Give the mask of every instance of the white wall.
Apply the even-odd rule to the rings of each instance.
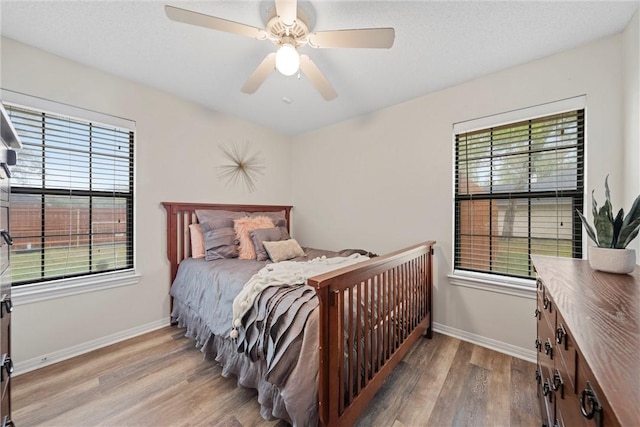
[[[166,256],[165,212],[160,203],[164,201],[277,204],[291,204],[291,159],[290,138],[245,121],[204,108],[159,91],[78,64],[6,38],[2,38],[1,87],[39,97],[130,119],[137,122],[136,145],[136,247],[137,269],[142,276],[139,284],[35,303],[16,306],[12,318],[12,356],[19,365],[100,341],[168,322],[169,308],[169,266]],[[261,150],[266,174],[258,181],[256,191],[250,194],[237,187],[229,188],[218,180],[215,167],[221,163],[218,144],[247,139],[256,150]]]
[[[247,122],[196,105],[151,88],[109,75],[2,37],[0,87],[137,121],[136,198],[136,255],[142,280],[136,285],[17,306],[13,315],[13,353],[18,365],[166,322],[168,314],[168,262],[165,257],[164,218],[161,200],[239,203],[293,204],[295,236],[304,244],[328,248],[361,247],[383,253],[423,240],[437,239],[434,319],[441,327],[530,351],[535,328],[532,299],[450,285],[447,276],[452,266],[452,123],[584,94],[588,96],[587,188],[601,191],[604,178],[609,172],[612,190],[628,204],[640,187],[638,141],[638,13],[625,33],[557,55],[507,70],[292,139]],[[216,177],[215,166],[219,160],[217,144],[248,139],[261,150],[267,168],[253,195],[221,184]]]
[[[623,129],[625,169],[624,196],[624,207],[626,213],[640,193],[640,147],[640,52],[640,9],[635,14],[623,34],[623,107],[624,111],[623,118]],[[640,238],[636,238],[628,248],[635,248],[637,264],[640,264]]]
[[[359,247],[383,253],[429,239],[437,239],[434,320],[441,328],[494,341],[532,354],[535,328],[533,299],[451,285],[447,277],[452,269],[453,204],[452,199],[453,154],[452,127],[454,123],[585,94],[587,98],[587,173],[586,188],[601,188],[606,174],[610,174],[610,186],[622,195],[623,172],[621,58],[622,37],[618,35],[550,57],[506,70],[358,118],[296,137],[293,146],[293,195],[296,208],[297,238],[307,245],[332,248]],[[639,167],[637,158],[630,167]]]

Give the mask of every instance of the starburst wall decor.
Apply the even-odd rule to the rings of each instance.
[[[225,181],[227,185],[241,185],[245,187],[247,191],[251,192],[255,191],[255,184],[258,177],[262,175],[264,167],[260,156],[260,152],[251,152],[248,140],[241,144],[232,144],[229,146],[223,144],[219,146],[227,163],[219,166],[219,178]]]

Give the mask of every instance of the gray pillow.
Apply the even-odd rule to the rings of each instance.
[[[238,243],[235,232],[233,220],[248,216],[245,212],[237,212],[221,210],[196,210],[196,215],[203,231],[205,252],[205,259],[208,261],[217,259],[238,257]]]
[[[238,243],[234,229],[227,227],[223,227],[203,232],[205,244],[205,259],[208,261],[217,259],[238,257]]]
[[[204,232],[216,228],[233,227],[234,225],[233,220],[249,216],[246,212],[238,212],[222,210],[196,210],[196,215],[200,224]]]
[[[261,261],[266,261],[269,257],[264,247],[264,242],[286,240],[290,239],[289,235],[285,227],[277,227],[273,228],[259,229],[252,230],[249,234],[253,243],[256,253],[256,260]]]
[[[282,226],[280,227],[275,227],[280,230],[281,236],[280,240],[287,240],[291,239],[291,237],[286,227]]]

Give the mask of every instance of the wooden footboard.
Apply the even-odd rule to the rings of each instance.
[[[325,426],[353,425],[381,386],[384,380],[422,334],[431,337],[432,329],[431,305],[432,301],[432,258],[434,242],[430,241],[339,270],[308,279],[308,284],[316,289],[319,300],[320,347],[319,390],[318,398],[320,423]],[[179,263],[191,255],[189,225],[197,222],[195,210],[200,209],[254,212],[275,212],[284,210],[289,224],[291,206],[263,205],[236,205],[162,202],[167,214],[167,256],[171,265],[170,285],[175,279]]]
[[[384,380],[422,334],[431,339],[432,329],[431,305],[432,297],[432,255],[435,242],[430,241],[359,264],[309,279],[308,284],[316,288],[320,303],[320,359],[319,386],[319,414],[321,424],[325,426],[353,425],[381,386]]]

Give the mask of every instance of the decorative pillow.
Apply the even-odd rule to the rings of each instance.
[[[230,227],[224,227],[207,231],[203,233],[205,240],[205,259],[208,261],[226,258],[235,258],[239,256],[238,247],[238,243],[234,229]]]
[[[189,226],[191,246],[191,257],[195,259],[203,258],[205,257],[204,238],[202,230],[200,224],[190,224]]]
[[[274,228],[258,229],[252,230],[249,234],[251,238],[255,251],[256,255],[256,260],[261,261],[266,261],[269,257],[264,247],[263,242],[268,241],[276,241],[289,239],[288,232],[286,237],[282,235],[281,227],[272,227]],[[286,234],[286,228],[285,231]]]
[[[275,228],[279,229],[280,233],[281,236],[279,240],[287,240],[291,239],[291,237],[288,232],[286,228],[287,227],[277,227]]]
[[[205,258],[208,261],[217,259],[238,257],[238,245],[234,228],[234,220],[247,217],[247,213],[221,210],[196,210],[196,215],[200,224],[204,236]]]
[[[239,241],[239,259],[254,260],[256,259],[256,253],[253,242],[249,234],[252,231],[258,229],[263,229],[274,228],[273,222],[269,217],[263,216],[255,216],[257,217],[242,218],[234,220],[234,226],[236,237]]]
[[[266,251],[273,262],[278,262],[306,255],[298,243],[295,239],[288,239],[290,240],[276,241],[267,241],[263,242]]]

